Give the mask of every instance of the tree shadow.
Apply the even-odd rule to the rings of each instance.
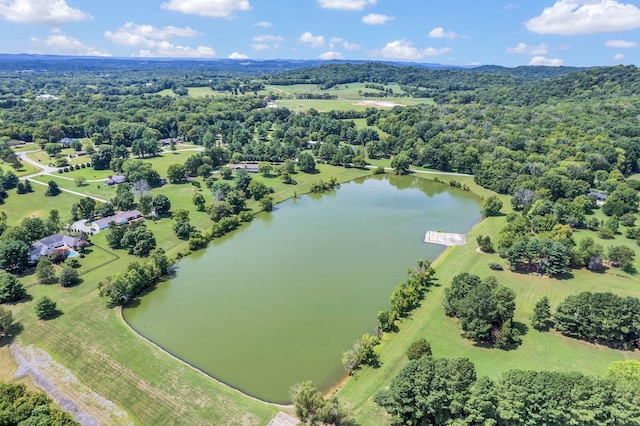
[[[57,309],[55,309],[51,314],[44,318],[40,318],[42,319],[40,320],[47,321],[53,320],[58,318],[64,314],[61,310]]]
[[[14,322],[8,329],[4,335],[5,336],[0,336],[0,347],[6,346],[12,343],[15,337],[21,333],[25,329],[20,322]]]
[[[554,278],[561,281],[570,280],[574,278],[574,274],[571,272],[567,272],[560,274],[559,274],[552,277]]]

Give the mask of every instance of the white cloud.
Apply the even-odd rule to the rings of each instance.
[[[280,44],[284,41],[283,37],[275,35],[260,35],[253,37],[253,41],[258,42],[252,45],[252,48],[257,51],[276,50],[280,48]]]
[[[228,56],[228,59],[248,59],[249,57],[247,55],[236,52],[234,52]]]
[[[60,25],[90,19],[93,17],[78,9],[68,6],[65,0],[0,0],[0,16],[8,21],[20,23],[51,25]]]
[[[308,44],[313,48],[319,48],[323,46],[325,41],[323,36],[322,35],[316,36],[309,32],[305,32],[300,36],[299,41],[303,43]]]
[[[440,38],[453,39],[460,38],[458,34],[452,31],[445,31],[443,27],[437,27],[433,29],[432,29],[428,35],[431,38]]]
[[[224,18],[229,18],[234,11],[246,11],[252,9],[248,0],[170,0],[160,5],[165,9],[184,13],[209,17]]]
[[[543,56],[535,56],[530,59],[529,65],[540,66],[562,66],[564,61],[562,59],[552,58],[547,58]]]
[[[318,0],[321,7],[329,9],[352,10],[361,10],[368,6],[375,5],[377,2],[377,0]]]
[[[154,47],[159,41],[167,40],[173,37],[196,37],[202,34],[188,27],[181,28],[172,26],[166,26],[161,28],[157,28],[150,25],[138,25],[129,21],[115,32],[107,31],[104,33],[104,37],[118,44],[150,48]]]
[[[319,55],[319,59],[325,60],[329,60],[344,59],[343,55],[339,52],[333,51],[329,51]]]
[[[386,23],[395,19],[394,17],[385,15],[383,14],[376,14],[372,13],[362,17],[362,22],[369,25],[381,25],[386,24]]]
[[[128,46],[132,46],[140,48],[138,56],[145,57],[167,57],[190,58],[201,57],[205,58],[210,57],[214,57],[216,53],[213,48],[206,46],[191,47],[173,44],[169,39],[177,37],[197,37],[203,35],[189,27],[182,27],[168,26],[157,28],[150,25],[140,25],[132,22],[128,22],[114,32],[108,31],[104,33],[104,37],[115,43]]]
[[[438,56],[447,53],[452,49],[448,47],[446,47],[438,49],[431,47],[423,50],[424,57],[425,56]]]
[[[525,27],[530,31],[541,34],[558,34],[563,35],[590,34],[604,32],[622,31],[640,27],[640,9],[632,4],[624,4],[614,0],[558,0],[554,5],[543,10],[542,14],[525,22]]]
[[[523,54],[534,55],[538,56],[548,54],[548,47],[543,43],[537,46],[527,45],[526,43],[520,42],[515,47],[511,47],[506,49],[507,53],[518,54]]]
[[[609,40],[605,42],[606,47],[621,48],[632,48],[637,46],[637,42],[621,40]]]
[[[210,47],[204,46],[199,46],[195,48],[185,46],[175,45],[167,41],[162,41],[155,46],[153,50],[144,49],[139,51],[139,56],[144,57],[161,57],[184,58],[210,58],[215,56],[216,54],[215,50]]]
[[[255,26],[263,28],[268,28],[272,27],[272,23],[265,21],[260,21],[253,25]]]
[[[329,45],[330,49],[334,49],[336,44],[338,44],[342,46],[345,50],[349,50],[351,51],[360,49],[360,46],[357,44],[351,43],[341,38],[337,37],[331,37]]]
[[[624,59],[624,54],[615,54],[613,58],[615,61],[619,61],[623,59]]]
[[[397,40],[387,44],[387,45],[378,51],[373,52],[374,54],[382,56],[389,59],[404,60],[417,60],[429,56],[436,56],[444,54],[452,50],[448,47],[437,49],[430,47],[422,50],[414,47],[412,42],[404,40]]]
[[[261,35],[253,37],[253,40],[259,42],[275,42],[280,43],[284,41],[284,38],[280,36],[272,35]]]
[[[50,35],[46,40],[42,41],[35,37],[31,37],[31,43],[37,45],[44,45],[56,54],[60,54],[84,56],[112,56],[109,54],[101,51],[93,47],[87,45],[75,38],[62,34]]]

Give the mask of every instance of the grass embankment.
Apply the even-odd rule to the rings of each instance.
[[[628,359],[640,359],[640,353],[616,350],[565,337],[554,331],[539,332],[529,326],[529,318],[532,313],[534,304],[544,295],[548,296],[553,308],[567,296],[585,291],[609,291],[622,295],[640,297],[640,280],[636,277],[624,277],[615,275],[620,271],[611,269],[602,275],[583,270],[575,271],[572,279],[563,280],[512,273],[507,270],[506,262],[496,254],[483,254],[476,251],[475,237],[479,235],[488,235],[496,242],[498,232],[505,223],[505,216],[485,219],[468,234],[466,246],[449,248],[435,263],[437,285],[428,292],[421,306],[400,324],[398,333],[385,334],[378,351],[381,363],[379,368],[366,367],[347,380],[337,394],[352,409],[358,424],[385,424],[386,413],[373,402],[373,397],[378,390],[386,386],[407,361],[405,353],[411,343],[420,338],[426,338],[431,344],[435,356],[468,358],[475,364],[478,376],[486,375],[494,378],[511,369],[521,369],[567,371],[577,370],[589,374],[604,374],[610,362]],[[495,275],[500,283],[513,289],[517,295],[515,320],[525,333],[521,347],[508,351],[488,348],[477,345],[461,336],[461,331],[456,321],[445,316],[442,307],[445,288],[454,276],[462,272],[468,272],[483,277]],[[453,179],[470,186],[472,190],[483,197],[492,193],[474,184],[472,177],[454,177]],[[501,262],[505,267],[505,271],[493,271],[488,268],[489,261]],[[420,177],[431,179],[436,176],[447,183],[452,176],[426,175],[415,174]],[[638,247],[621,236],[617,236],[614,243]],[[581,231],[576,237],[578,241],[588,234],[602,243],[593,232]],[[508,210],[508,197],[502,196],[503,203]]]
[[[251,399],[197,372],[165,353],[130,331],[114,309],[105,308],[106,300],[99,297],[97,284],[111,273],[125,270],[130,262],[137,259],[120,250],[110,251],[105,240],[105,232],[92,237],[93,244],[85,258],[80,259],[83,283],[71,288],[62,288],[58,285],[38,285],[33,272],[21,278],[22,282],[29,287],[30,299],[10,307],[23,328],[15,341],[22,346],[33,345],[43,349],[56,361],[68,368],[95,392],[114,402],[118,407],[125,409],[137,424],[266,424],[280,408]],[[46,187],[35,184],[33,194],[17,195],[14,189],[1,209],[7,212],[9,224],[17,224],[26,214],[46,218],[49,210],[55,208],[68,217],[71,204],[78,201],[79,197],[64,192],[55,197],[43,197]],[[298,185],[284,185],[278,178],[253,175],[255,179],[262,180],[274,188],[274,199],[279,202],[306,191],[313,182],[335,176],[341,183],[371,173],[371,171],[319,165],[317,174],[295,174]],[[167,194],[174,208],[186,208],[190,210],[192,224],[203,229],[212,224],[206,213],[196,211],[191,200],[195,187],[187,183],[176,185],[169,184],[151,192]],[[147,221],[159,244],[171,255],[186,248],[186,244],[175,237],[171,228],[173,221],[166,218],[156,221]],[[49,321],[37,321],[34,310],[34,301],[45,295],[56,301],[63,315]],[[3,357],[0,367],[0,377],[9,379],[13,374],[17,364]],[[80,192],[92,193],[96,183],[86,187],[69,188]],[[56,180],[63,187],[74,183],[56,176]],[[213,195],[205,188],[201,191],[210,203]],[[8,354],[7,347],[2,347],[0,354]],[[108,192],[103,189],[98,190],[103,197]],[[249,201],[250,206],[256,206],[256,201]]]

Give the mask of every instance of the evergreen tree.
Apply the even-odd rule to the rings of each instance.
[[[548,297],[544,295],[534,306],[533,314],[531,318],[531,326],[537,330],[544,330],[548,329],[549,323],[551,319],[551,309]]]

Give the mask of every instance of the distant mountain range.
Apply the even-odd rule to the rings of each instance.
[[[102,71],[110,69],[128,69],[135,70],[158,69],[204,69],[252,74],[265,74],[332,64],[361,64],[374,62],[401,67],[409,67],[438,70],[470,70],[478,72],[516,74],[518,69],[526,69],[529,74],[532,68],[543,70],[545,74],[552,74],[559,75],[578,70],[580,68],[560,67],[525,67],[509,68],[495,65],[473,66],[455,66],[432,63],[377,61],[353,60],[302,60],[280,59],[257,60],[253,59],[240,60],[234,59],[183,59],[161,58],[129,58],[99,57],[17,54],[0,54],[0,71],[44,72],[49,71],[62,71],[72,69],[87,71]]]

